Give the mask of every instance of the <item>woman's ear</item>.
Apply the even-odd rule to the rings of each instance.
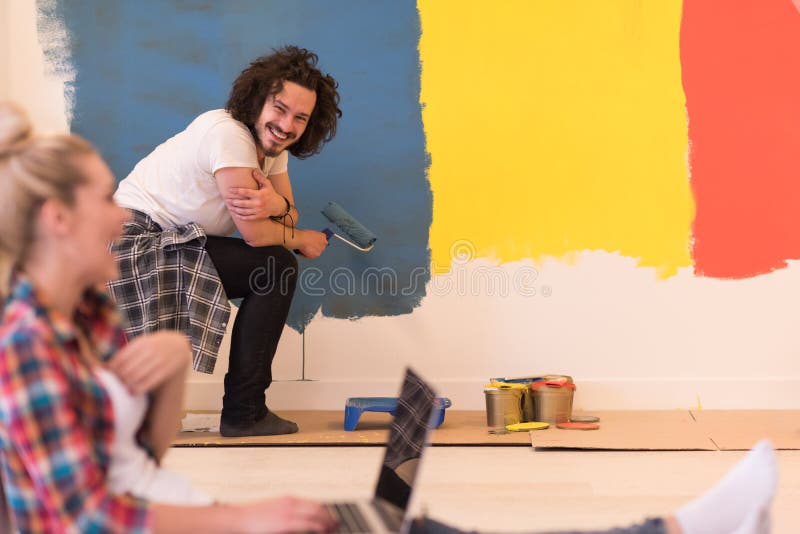
[[[48,235],[61,237],[69,235],[71,227],[72,212],[61,200],[50,198],[43,203],[38,214],[37,221],[40,231]]]

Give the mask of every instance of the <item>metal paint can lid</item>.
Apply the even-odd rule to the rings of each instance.
[[[567,423],[558,423],[556,427],[560,429],[571,430],[595,430],[599,429],[599,424],[593,423],[565,422]]]
[[[596,423],[600,421],[600,418],[596,416],[586,415],[574,415],[570,417],[570,422],[583,423]]]

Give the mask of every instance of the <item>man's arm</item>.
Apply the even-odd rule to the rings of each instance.
[[[237,217],[233,217],[234,223],[245,241],[251,246],[256,247],[276,245],[281,245],[290,250],[300,250],[303,255],[310,258],[314,258],[320,255],[327,244],[324,234],[310,230],[288,228],[279,222],[272,221],[271,219],[247,220]],[[242,167],[226,167],[218,170],[215,174],[218,188],[223,197],[227,199],[232,189],[243,188],[253,189],[255,185],[255,180],[252,176],[253,169]]]
[[[275,191],[289,201],[291,209],[288,215],[283,221],[283,225],[291,225],[290,216],[294,222],[294,226],[296,226],[299,219],[299,213],[296,208],[289,176],[287,172],[277,174],[271,175],[266,178],[272,185]]]
[[[266,177],[257,169],[253,169],[252,176],[256,188],[238,187],[230,188],[224,198],[227,206],[233,218],[248,221],[265,220],[272,216],[280,216],[287,214],[279,222],[290,228],[298,226],[299,213],[295,206],[289,175],[285,172]],[[287,201],[289,205],[289,212],[285,211]]]

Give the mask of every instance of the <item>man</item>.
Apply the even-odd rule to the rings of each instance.
[[[190,337],[194,352],[193,365],[195,370],[212,374],[230,311],[228,299],[243,298],[233,329],[220,428],[222,436],[271,435],[297,432],[298,426],[268,410],[264,395],[271,382],[271,366],[290,306],[297,278],[297,262],[292,251],[297,250],[307,258],[317,258],[328,244],[324,233],[296,228],[298,217],[287,167],[288,152],[301,159],[317,153],[336,133],[337,120],[341,117],[336,80],[317,69],[317,56],[305,49],[287,46],[252,62],[235,80],[225,109],[203,113],[184,130],[154,149],[120,184],[114,199],[132,212],[132,219],[125,227],[124,235],[113,247],[119,258],[121,278],[108,285],[127,320],[129,337],[161,329],[180,329]],[[229,237],[238,229],[243,239]]]

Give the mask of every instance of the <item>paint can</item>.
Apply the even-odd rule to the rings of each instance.
[[[492,381],[483,387],[485,388],[508,389],[518,390],[521,396],[520,403],[521,416],[520,417],[520,422],[533,421],[533,399],[530,393],[530,389],[528,384]]]
[[[534,403],[534,420],[549,423],[554,425],[568,422],[570,419],[575,388],[575,384],[571,382],[542,381],[531,384],[531,389],[533,393]]]
[[[531,388],[526,386],[522,391],[522,422],[533,422],[538,421],[535,419],[534,400],[533,392]]]
[[[507,425],[517,424],[521,422],[522,410],[522,390],[518,388],[486,387],[484,391],[486,402],[487,425],[490,429],[504,432]]]

